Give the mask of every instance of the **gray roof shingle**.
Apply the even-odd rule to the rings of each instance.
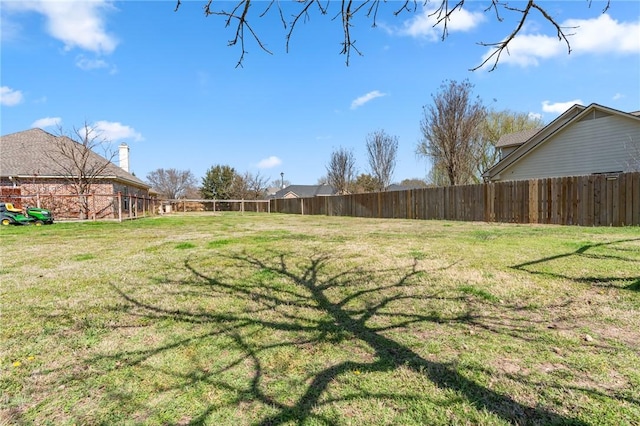
[[[323,185],[291,185],[285,188],[280,190],[274,194],[274,198],[281,198],[285,197],[289,193],[294,193],[297,197],[302,198],[307,198],[317,196],[325,196],[334,195],[336,190],[330,185],[325,184]]]
[[[38,128],[6,135],[0,137],[0,176],[7,177],[11,176],[24,177],[31,176],[64,177],[64,169],[70,170],[70,167],[61,167],[59,163],[66,163],[70,160],[63,155],[58,147],[61,143],[71,146],[78,143],[64,136],[56,136]],[[117,179],[139,187],[150,188],[147,184],[135,176],[110,162],[99,177],[104,178]],[[107,160],[93,151],[88,160],[99,164]]]
[[[530,129],[508,134],[501,136],[495,146],[498,147],[517,146],[522,144],[539,132],[543,128],[537,128],[533,129]]]

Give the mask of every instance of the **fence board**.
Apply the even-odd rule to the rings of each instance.
[[[621,221],[620,218],[620,178],[616,178],[611,181],[612,186],[611,195],[612,200],[611,213],[611,222],[613,226],[620,226]]]
[[[640,172],[632,175],[632,198],[632,215],[632,219],[629,225],[640,225]]]
[[[301,214],[304,205],[304,214],[317,214],[379,218],[434,219],[443,220],[531,223],[595,226],[640,225],[640,171],[618,175],[617,177],[598,175],[505,182],[497,182],[474,185],[428,188],[400,191],[359,194],[302,199],[283,199],[271,200],[271,212]]]

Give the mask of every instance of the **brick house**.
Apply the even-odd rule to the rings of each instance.
[[[114,218],[123,211],[127,213],[147,209],[149,199],[155,195],[147,184],[128,171],[128,161],[129,147],[122,143],[119,148],[120,167],[77,142],[65,136],[55,136],[41,129],[35,128],[0,137],[0,196],[2,200],[14,202],[18,207],[25,205],[35,205],[54,210],[55,217],[79,217],[83,216],[97,218]],[[90,176],[84,179],[78,177],[84,173]]]

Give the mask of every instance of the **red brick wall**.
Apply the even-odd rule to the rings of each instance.
[[[37,206],[50,209],[56,218],[81,218],[82,208],[81,198],[74,194],[74,187],[65,182],[55,179],[35,179],[30,182],[23,178],[15,188],[13,181],[4,180],[0,182],[0,195],[2,201],[15,203],[16,207]],[[89,219],[118,218],[118,192],[122,193],[122,208],[126,214],[129,209],[142,211],[143,207],[141,200],[134,206],[130,205],[132,202],[129,196],[148,197],[147,191],[141,188],[132,187],[117,183],[105,182],[91,185],[91,194],[86,196],[86,204],[89,209]]]

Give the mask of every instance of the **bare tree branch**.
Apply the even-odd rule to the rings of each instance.
[[[397,159],[398,139],[396,136],[390,136],[383,130],[379,130],[367,135],[366,144],[368,160],[372,176],[380,183],[379,191],[385,191],[390,184],[394,172]]]
[[[612,0],[607,0],[607,2],[605,6],[602,11],[602,13],[606,13],[610,7],[611,1]],[[589,4],[589,6],[590,8],[592,4],[592,0],[588,0]]]
[[[442,0],[440,6],[433,12],[428,16],[432,16],[436,17],[436,22],[434,25],[434,27],[440,24],[443,24],[442,39],[444,41],[448,35],[448,22],[451,18],[451,16],[456,10],[461,9],[464,4],[465,0],[459,0],[457,4],[451,9],[449,9],[449,0]]]
[[[410,13],[415,11],[417,8],[417,2],[414,0],[405,0],[402,6],[394,12],[394,16],[397,16],[406,11],[406,12]],[[413,3],[413,7],[409,7],[409,3]],[[426,1],[424,4],[426,5]]]
[[[479,65],[470,69],[474,71],[492,62],[491,72],[496,68],[503,52],[509,52],[508,47],[522,30],[532,11],[536,11],[555,28],[558,39],[565,42],[570,54],[571,47],[565,30],[547,10],[540,0],[528,0],[524,8],[513,7],[506,0],[485,0],[488,4],[484,12],[493,12],[497,21],[502,23],[501,11],[517,12],[521,15],[514,29],[500,42],[478,42],[480,46],[493,47],[491,54]],[[234,37],[227,42],[229,46],[240,45],[241,53],[236,67],[241,67],[247,51],[245,45],[245,29],[263,51],[272,54],[250,23],[251,7],[257,0],[237,0],[230,12],[220,8],[216,10],[213,0],[206,0],[204,11],[205,16],[217,15],[225,18],[225,27],[230,27],[234,21],[236,25]],[[372,21],[372,27],[376,27],[381,5],[388,3],[384,0],[339,0],[339,10],[331,19],[340,19],[342,24],[342,38],[340,54],[346,55],[346,64],[349,65],[351,52],[363,55],[356,46],[356,41],[352,33],[355,18],[359,13]],[[327,14],[332,0],[298,0],[286,3],[287,8],[291,6],[299,8],[291,15],[289,23],[285,16],[284,5],[276,0],[270,0],[265,10],[258,14],[257,18],[263,18],[273,11],[277,13],[286,31],[285,38],[285,49],[288,53],[292,36],[300,21],[306,22],[310,17],[314,6],[318,8],[318,13],[322,16]],[[436,20],[434,26],[442,25],[442,41],[449,36],[449,25],[454,13],[463,9],[467,0],[439,0],[436,9],[429,15]],[[405,13],[414,13],[419,10],[417,0],[404,0],[392,13],[395,18]],[[611,7],[611,0],[608,0],[601,13],[605,13]],[[175,12],[180,8],[182,0],[176,0]],[[422,5],[427,6],[431,0],[422,0]],[[588,6],[591,7],[593,0],[588,0]]]
[[[326,167],[327,173],[327,182],[340,194],[344,194],[348,193],[356,173],[355,166],[355,158],[352,152],[344,148],[340,148],[332,153],[329,163]]]
[[[106,147],[109,141],[102,137],[99,131],[85,122],[81,128],[75,128],[66,135],[64,130],[59,126],[54,148],[46,153],[47,158],[54,164],[59,174],[64,177],[73,193],[79,196],[80,210],[80,219],[87,219],[89,210],[88,198],[81,196],[90,194],[93,186],[99,179],[104,177],[105,172],[111,163],[116,153]],[[103,156],[94,151],[101,147],[104,152]]]
[[[308,18],[308,12],[312,5],[316,4],[318,7],[321,14],[322,15],[326,14],[326,8],[317,0],[304,0],[304,6],[301,11],[294,16],[291,22],[289,31],[286,35],[286,42],[285,47],[287,52],[289,52],[289,46],[291,37],[296,26],[300,19],[304,19],[306,21]]]
[[[205,16],[216,15],[225,17],[225,27],[230,27],[233,20],[237,21],[234,38],[228,41],[228,46],[233,46],[240,42],[241,50],[241,55],[235,67],[241,67],[246,53],[244,36],[246,28],[260,48],[268,54],[273,54],[262,42],[260,38],[249,23],[248,18],[248,14],[252,0],[242,0],[235,4],[234,8],[229,12],[222,10],[212,10],[211,7],[213,0],[209,0],[204,8],[205,12]]]
[[[551,16],[533,0],[529,0],[525,9],[519,9],[511,7],[505,4],[501,5],[506,9],[512,11],[520,12],[522,16],[516,27],[507,38],[500,42],[494,43],[478,43],[483,46],[491,46],[495,47],[494,51],[479,65],[471,69],[472,72],[486,65],[490,60],[494,59],[493,65],[488,71],[492,71],[496,69],[503,51],[508,51],[509,45],[523,28],[525,23],[532,8],[538,10],[548,22],[550,22],[556,29],[558,38],[560,41],[564,40],[568,49],[568,54],[572,53],[569,41],[561,26],[557,23],[555,19]],[[501,3],[496,0],[492,0],[496,5]],[[497,14],[497,5],[496,12]]]

